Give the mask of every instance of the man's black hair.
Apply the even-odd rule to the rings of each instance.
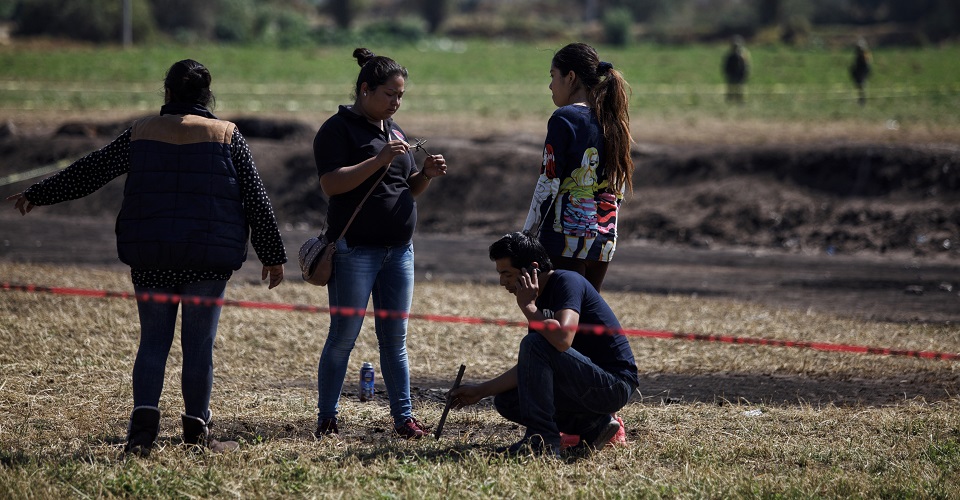
[[[511,266],[519,269],[528,268],[536,261],[538,268],[541,272],[551,271],[553,267],[545,249],[535,236],[525,232],[514,232],[505,235],[495,242],[489,248],[489,257],[492,262],[504,258],[510,258]]]

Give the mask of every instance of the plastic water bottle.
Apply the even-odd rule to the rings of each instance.
[[[370,362],[364,362],[360,371],[360,385],[359,398],[361,402],[371,401],[374,396],[374,387],[375,379],[374,368]]]

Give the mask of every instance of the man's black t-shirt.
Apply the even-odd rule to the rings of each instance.
[[[610,331],[619,332],[621,326],[613,311],[596,290],[584,277],[574,271],[557,270],[551,276],[536,302],[537,308],[549,310],[554,313],[564,309],[569,309],[579,313],[579,324],[581,328],[589,326],[600,326],[607,330],[602,333],[577,331],[571,348],[590,359],[599,367],[625,381],[635,388],[639,385],[637,369],[631,347],[626,337],[621,333],[610,333]]]
[[[409,185],[408,177],[417,171],[413,151],[394,158],[385,176],[367,200],[346,234],[347,244],[360,245],[392,246],[410,243],[417,220],[417,207]],[[346,106],[340,106],[338,113],[329,118],[320,128],[314,140],[314,154],[319,176],[343,167],[355,165],[376,156],[388,141],[395,139],[407,140],[402,130],[391,120],[386,120],[385,127],[389,135]],[[383,171],[379,170],[353,190],[330,197],[327,219],[327,237],[337,238],[360,202]]]

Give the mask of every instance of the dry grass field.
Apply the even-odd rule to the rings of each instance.
[[[588,498],[807,498],[816,497],[955,498],[960,492],[960,366],[959,362],[635,337],[631,341],[645,385],[621,414],[626,423],[628,443],[585,458],[550,462],[527,458],[505,460],[490,453],[493,447],[515,441],[522,431],[502,420],[488,404],[450,413],[442,438],[403,443],[390,436],[388,411],[381,385],[375,402],[359,403],[352,382],[343,388],[341,439],[314,439],[316,365],[328,322],[327,314],[225,307],[215,349],[216,375],[212,402],[217,436],[239,440],[240,449],[225,455],[198,455],[179,446],[179,354],[176,342],[168,364],[159,447],[146,459],[120,457],[131,403],[130,372],[137,345],[138,325],[134,301],[0,290],[0,498],[128,497],[223,498],[465,498],[552,496]],[[960,352],[960,327],[953,324],[880,323],[737,303],[608,291],[605,295],[626,328],[709,333],[735,332],[743,336]],[[410,324],[409,354],[416,416],[434,427],[443,408],[442,397],[463,362],[468,382],[494,375],[511,365],[522,328],[413,320]],[[658,379],[717,378],[747,375],[763,379],[832,380],[869,392],[876,382],[927,381],[940,391],[886,402],[837,403],[827,394],[686,401],[650,387]],[[490,284],[426,282],[417,284],[413,313],[518,320],[511,296]],[[132,292],[127,273],[101,268],[0,263],[2,281]],[[325,289],[304,285],[295,275],[276,290],[234,280],[228,288],[227,298],[272,303],[326,305]],[[351,360],[350,383],[363,360],[377,361],[374,333],[366,326]]]
[[[317,364],[328,326],[328,314],[259,308],[224,307],[215,349],[216,372],[212,401],[216,437],[239,440],[239,450],[224,455],[197,454],[180,446],[180,353],[176,341],[167,366],[159,446],[147,459],[121,457],[131,404],[131,373],[139,332],[135,303],[130,300],[0,290],[0,499],[141,497],[154,498],[960,498],[960,361],[631,336],[642,382],[638,395],[621,411],[628,442],[585,458],[507,460],[492,453],[494,447],[514,442],[523,432],[498,416],[489,402],[448,415],[442,438],[405,442],[393,438],[383,384],[373,402],[359,403],[355,382],[363,360],[379,365],[372,321],[360,335],[341,400],[342,433],[338,439],[314,439]],[[952,112],[955,92],[907,98],[889,92],[861,111],[842,98],[813,100],[757,92],[746,108],[728,111],[717,93],[701,99],[674,93],[657,101],[659,81],[640,82],[632,75],[642,102],[631,116],[641,182],[626,206],[638,230],[666,220],[667,236],[637,235],[648,245],[700,245],[702,260],[723,261],[744,249],[819,266],[833,244],[851,268],[877,259],[902,269],[896,279],[883,274],[858,280],[859,289],[834,276],[832,296],[816,293],[832,271],[817,268],[819,280],[795,280],[816,300],[810,308],[779,306],[776,301],[736,301],[726,295],[689,292],[709,281],[736,288],[740,275],[760,272],[740,259],[711,276],[696,276],[679,285],[644,285],[654,292],[603,291],[625,328],[632,329],[960,353],[957,299],[957,161],[960,128]],[[523,77],[532,94],[480,96],[476,109],[465,105],[480,93],[456,83],[439,86],[448,94],[411,100],[397,122],[457,163],[459,169],[422,203],[420,231],[483,240],[514,227],[525,211],[541,148],[547,112],[518,112],[519,104],[549,103],[546,83]],[[512,365],[523,328],[424,320],[426,314],[520,321],[512,296],[478,277],[481,269],[457,282],[418,278],[408,343],[415,414],[428,427],[439,422],[445,394],[462,363],[467,366],[464,382],[485,380]],[[70,257],[115,261],[109,221],[99,233],[80,223],[41,232],[47,216],[113,216],[119,182],[84,200],[38,209],[0,236],[0,282],[132,292],[129,275],[116,265],[76,264]],[[77,109],[3,107],[0,118],[10,134],[2,139],[0,174],[9,175],[78,155],[108,142],[114,135],[97,135],[94,124],[117,124],[152,109],[158,96],[146,91],[147,108],[99,108],[68,92],[81,106]],[[724,167],[764,159],[791,161],[830,149],[856,160],[877,159],[870,172],[932,158],[944,164],[935,189],[904,189],[888,196],[860,197],[823,193],[822,186],[773,179],[780,164],[765,165],[750,176]],[[252,138],[257,163],[286,227],[310,226],[308,186],[293,175],[297,168],[315,183],[309,133],[287,141]],[[771,235],[768,216],[751,229],[732,216],[808,206],[849,207],[846,226],[817,219],[826,229],[797,248],[749,238]],[[304,284],[289,263],[287,281],[273,291],[248,279],[258,264],[253,258],[227,288],[227,298],[277,304],[327,305],[326,290]],[[303,123],[313,131],[333,107],[290,111],[268,106],[257,117]],[[938,267],[924,276],[925,301],[940,300],[936,315],[907,307],[921,302],[902,288],[920,278],[909,273],[920,265]],[[865,233],[889,225],[879,245],[841,246],[828,238]],[[626,280],[654,265],[621,258],[611,269]],[[888,291],[898,316],[866,311],[882,291]],[[688,178],[651,180],[689,165],[707,166]],[[224,94],[223,117],[234,120],[246,113]],[[944,214],[935,233],[919,231],[928,214]],[[271,68],[261,55],[255,64],[220,64],[225,68]],[[476,70],[474,57],[452,56],[468,61],[470,79],[493,72]],[[420,262],[417,267],[443,276],[443,263]],[[80,135],[56,133],[67,122],[79,123]],[[897,247],[882,245],[894,231],[907,242]],[[653,276],[697,274],[662,268]],[[8,185],[9,195],[30,185],[26,180]],[[711,239],[675,237],[711,230]],[[846,292],[833,309],[821,303]],[[866,220],[890,212],[890,223]],[[301,204],[281,207],[282,194]],[[67,68],[69,60],[55,59],[52,68]],[[35,63],[7,68],[23,74]],[[426,106],[453,103],[441,113]],[[807,56],[785,54],[789,63]],[[494,64],[505,60],[497,48]],[[627,63],[647,67],[647,59]],[[661,62],[676,56],[665,50]]]

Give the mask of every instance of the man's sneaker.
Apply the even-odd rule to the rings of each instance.
[[[566,449],[571,456],[580,457],[587,457],[611,443],[616,436],[621,427],[618,419],[612,416],[608,416],[606,421],[593,430],[580,436],[579,443]]]
[[[609,445],[623,445],[627,443],[625,428],[624,423],[621,417],[615,413],[611,416],[616,420],[619,425],[619,428],[613,437],[609,441]],[[581,436],[574,434],[566,434],[561,432],[561,449],[565,449],[575,447],[581,443]]]
[[[328,418],[320,420],[318,423],[317,429],[314,435],[319,439],[327,435],[334,434],[339,434],[339,431],[337,423],[337,419],[335,418]]]
[[[561,449],[564,449],[576,446],[580,441],[580,436],[575,434],[567,434],[562,432],[560,433],[561,441]]]
[[[418,439],[428,434],[424,427],[420,424],[418,420],[413,417],[409,417],[400,425],[395,426],[395,431],[398,436],[407,439]]]
[[[589,433],[581,436],[581,442],[585,443],[593,451],[599,450],[608,445],[621,429],[621,425],[618,420],[611,415],[606,422],[602,424],[595,430]]]
[[[611,445],[625,445],[627,441],[624,422],[620,416],[616,414],[612,415],[617,421],[620,426],[619,430],[617,432],[610,442]]]

